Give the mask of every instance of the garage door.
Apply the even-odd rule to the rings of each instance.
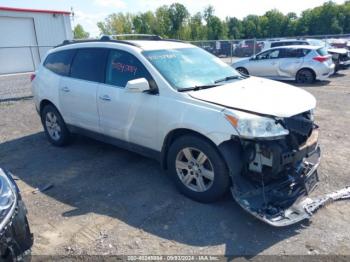
[[[4,74],[24,72],[35,71],[35,65],[38,61],[38,49],[30,46],[37,46],[37,43],[33,18],[0,17],[0,74]]]

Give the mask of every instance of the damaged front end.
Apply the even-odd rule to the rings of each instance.
[[[18,188],[10,174],[11,173],[6,172],[0,168],[0,261],[22,261],[29,256],[30,250],[33,243],[33,237],[30,231],[26,215],[27,211],[23,202]]]
[[[307,197],[315,188],[319,180],[317,170],[320,163],[320,148],[318,144],[318,127],[313,123],[312,112],[307,112],[288,118],[278,120],[289,132],[289,134],[272,140],[246,139],[239,139],[240,149],[239,156],[239,160],[236,159],[235,163],[242,163],[238,172],[231,172],[233,182],[232,193],[234,198],[240,206],[257,218],[271,225],[280,227],[294,224],[302,220],[310,218],[310,214],[304,207],[312,202]]]

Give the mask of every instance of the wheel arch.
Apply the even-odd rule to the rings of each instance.
[[[174,141],[180,137],[187,135],[192,135],[200,137],[204,139],[210,143],[217,151],[224,160],[226,163],[228,168],[230,168],[230,165],[228,161],[228,152],[232,153],[232,150],[226,145],[231,145],[236,144],[240,147],[239,143],[236,141],[231,139],[223,142],[219,145],[216,145],[214,141],[212,140],[207,136],[197,131],[191,129],[185,128],[178,128],[169,132],[166,136],[164,140],[161,152],[160,161],[161,165],[164,170],[167,170],[167,159],[168,151],[171,145]]]
[[[167,171],[167,159],[168,151],[171,145],[174,141],[180,137],[187,135],[194,135],[202,138],[206,140],[212,144],[217,149],[217,145],[209,138],[203,134],[197,131],[191,129],[185,128],[178,128],[169,132],[166,136],[163,143],[160,160],[162,168]]]
[[[60,111],[56,105],[51,101],[47,99],[44,99],[40,102],[39,107],[39,111],[40,119],[44,108],[49,105],[53,106],[57,111],[60,116],[62,117],[63,121],[65,121],[65,120],[62,115]]]
[[[247,70],[245,71],[249,74],[248,75],[250,74],[248,69],[244,66],[238,66],[234,68],[238,71],[240,70],[238,69],[242,69]]]
[[[58,112],[59,112],[57,107],[56,107],[54,103],[47,99],[43,99],[40,103],[39,107],[39,111],[40,115],[45,106],[50,105],[54,106]]]
[[[298,73],[303,70],[308,70],[312,72],[314,77],[314,80],[316,80],[317,76],[315,70],[309,67],[304,67],[300,68],[297,72],[295,76],[296,79],[298,74]]]

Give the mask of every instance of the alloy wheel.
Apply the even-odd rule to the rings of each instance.
[[[53,140],[58,141],[61,137],[61,128],[58,122],[57,116],[52,112],[48,112],[46,115],[45,122],[46,127],[48,132],[50,136]]]
[[[199,192],[203,192],[208,190],[212,186],[214,179],[214,169],[212,164],[209,158],[201,151],[195,148],[188,147],[183,149],[177,154],[175,166],[177,174],[183,184],[188,188],[194,191]]]
[[[298,82],[301,83],[305,84],[312,83],[314,79],[313,73],[311,71],[307,70],[303,70],[298,73]]]

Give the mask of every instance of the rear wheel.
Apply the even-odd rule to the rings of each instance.
[[[44,127],[45,132],[48,139],[53,145],[58,146],[62,146],[66,145],[69,141],[70,137],[70,133],[66,126],[66,125],[63,119],[60,114],[57,110],[53,105],[46,105],[42,111],[41,116],[41,120]]]
[[[237,70],[237,71],[243,75],[247,75],[248,77],[249,73],[248,70],[246,68],[240,67],[235,69]]]
[[[229,174],[225,163],[217,151],[217,149],[208,141],[202,138],[195,136],[183,136],[176,140],[170,147],[168,155],[168,166],[170,174],[180,192],[192,199],[201,202],[213,202],[219,199],[228,191],[230,184]]]
[[[302,84],[310,84],[314,82],[315,82],[315,76],[314,72],[309,69],[302,69],[297,73],[296,78],[296,82]]]

